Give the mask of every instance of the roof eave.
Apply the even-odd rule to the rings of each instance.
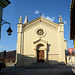
[[[2,4],[3,8],[7,6],[11,3],[9,0],[0,0],[1,3],[0,4],[1,6]]]
[[[74,9],[73,8],[75,4],[75,0],[73,0],[71,1],[70,10],[70,40],[74,39],[73,35],[74,37],[73,28],[73,16],[74,14],[73,13]]]

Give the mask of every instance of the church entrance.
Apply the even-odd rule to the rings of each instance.
[[[44,60],[45,56],[43,55],[45,55],[44,52],[45,54],[44,45],[42,44],[38,44],[37,47],[37,52],[36,50],[37,54],[37,62],[44,62]]]
[[[37,62],[44,62],[44,50],[37,50]]]

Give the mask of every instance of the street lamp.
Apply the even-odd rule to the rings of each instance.
[[[10,26],[10,23],[5,21],[6,20],[2,20],[1,26],[5,24],[9,24],[9,28],[7,30],[8,35],[10,36],[12,32],[12,30]]]
[[[8,35],[10,36],[12,31],[10,27],[10,25],[7,31]]]

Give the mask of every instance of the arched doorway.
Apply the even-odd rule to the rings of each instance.
[[[43,49],[44,45],[43,44],[39,44],[38,46],[37,44],[37,62],[44,62],[44,50]]]

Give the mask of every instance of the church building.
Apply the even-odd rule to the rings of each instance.
[[[29,66],[34,63],[48,63],[53,64],[64,63],[64,65],[66,61],[65,60],[65,51],[67,48],[66,42],[67,42],[64,38],[64,23],[62,22],[62,18],[60,14],[59,19],[59,23],[57,24],[46,19],[42,17],[41,16],[29,22],[28,23],[28,19],[27,15],[26,15],[24,23],[22,21],[22,16],[20,16],[19,23],[17,25],[17,49],[16,62],[16,66],[18,67],[25,66]]]

